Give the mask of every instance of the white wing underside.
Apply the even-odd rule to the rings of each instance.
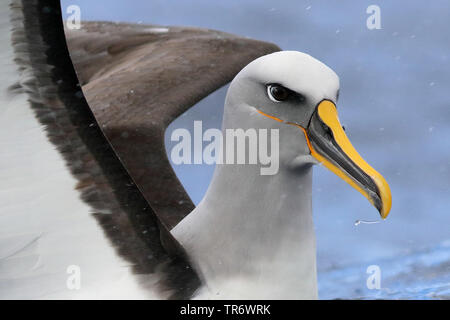
[[[19,81],[17,66],[13,61],[13,50],[10,44],[10,34],[9,9],[7,3],[2,3],[0,10],[0,40],[3,45],[0,48],[1,79],[0,90],[0,147],[2,151],[0,159],[0,299],[61,299],[107,298],[144,299],[161,298],[138,285],[138,275],[133,274],[130,265],[116,253],[92,214],[89,206],[81,201],[78,192],[74,189],[76,182],[67,169],[61,156],[47,138],[43,128],[36,119],[30,107],[25,93],[11,94],[7,88]],[[74,273],[68,273],[68,267],[73,265],[80,268],[80,289],[68,289],[73,286]]]

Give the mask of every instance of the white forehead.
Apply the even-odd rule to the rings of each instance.
[[[339,78],[333,70],[320,61],[307,54],[296,51],[282,51],[263,56],[255,60],[248,65],[240,72],[239,77],[253,78],[255,80],[265,83],[278,83],[290,89],[311,97],[318,100],[325,99],[335,100],[337,91],[339,88]]]

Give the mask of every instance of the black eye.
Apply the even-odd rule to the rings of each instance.
[[[288,89],[280,85],[276,84],[271,84],[267,87],[269,98],[274,101],[279,102],[284,101],[288,99],[291,93],[292,92]]]

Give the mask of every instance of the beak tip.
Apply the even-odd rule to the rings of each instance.
[[[380,215],[383,220],[385,220],[388,216],[390,212],[391,208],[391,202],[388,203],[383,205],[383,209],[382,207],[381,210],[379,210]]]
[[[389,186],[385,180],[383,178],[384,183],[382,184],[384,188],[383,189],[384,192],[382,194],[382,200],[383,206],[382,204],[382,209],[380,212],[380,214],[383,219],[383,220],[387,218],[390,213],[392,206],[392,197],[391,192]]]

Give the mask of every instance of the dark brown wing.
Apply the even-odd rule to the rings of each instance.
[[[82,199],[94,209],[93,214],[119,254],[132,264],[134,272],[139,275],[139,280],[142,286],[153,286],[152,274],[159,271],[161,278],[158,289],[172,289],[172,297],[188,297],[200,285],[197,277],[182,256],[171,258],[161,244],[158,224],[152,210],[128,174],[100,129],[83,95],[67,49],[63,27],[59,1],[31,0],[24,1],[16,0],[11,5],[13,30],[12,39],[17,62],[23,75],[21,85],[28,94],[31,106],[35,112],[37,119],[45,126],[48,138],[57,148],[64,157],[71,172],[79,180],[77,188],[81,193]]]
[[[167,157],[164,144],[164,132],[168,125],[181,114],[207,95],[229,82],[245,65],[259,56],[280,50],[277,46],[217,31],[204,29],[142,25],[119,24],[104,22],[84,22],[81,30],[66,30],[69,49],[78,75],[82,82],[85,96],[100,126],[127,170],[162,223],[170,230],[186,215],[193,210],[194,206],[172,169]]]
[[[275,46],[243,39],[213,31],[181,28],[167,34],[143,31],[147,26],[119,25],[104,23],[86,23],[82,30],[69,36],[71,49],[83,88],[83,92],[69,55],[64,32],[60,4],[57,0],[14,0],[12,4],[13,40],[17,63],[24,76],[20,86],[28,93],[31,105],[39,121],[45,125],[48,137],[64,157],[71,172],[79,180],[78,187],[83,198],[95,211],[94,215],[119,254],[132,264],[143,286],[152,286],[149,275],[156,273],[161,274],[160,289],[170,289],[174,298],[188,298],[199,285],[199,280],[167,231],[194,207],[174,174],[166,157],[163,141],[165,127],[176,117],[206,95],[229,81],[240,68],[257,56],[276,50]],[[169,256],[166,250],[175,248],[176,256]],[[169,244],[161,243],[159,230],[165,234],[164,240]]]

